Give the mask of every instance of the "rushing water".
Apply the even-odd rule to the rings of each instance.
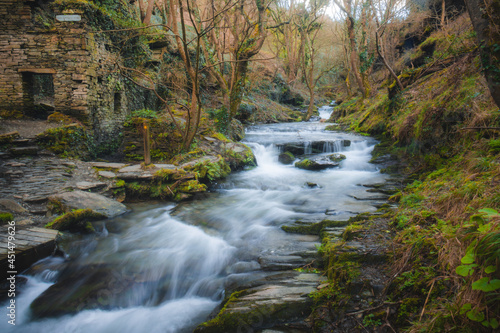
[[[259,278],[263,273],[258,258],[268,255],[286,255],[302,249],[296,239],[300,236],[284,233],[279,226],[297,221],[320,221],[326,218],[345,219],[359,212],[374,211],[373,201],[357,200],[352,197],[368,197],[364,188],[358,184],[381,182],[384,178],[373,164],[368,163],[375,140],[353,134],[323,131],[326,124],[315,122],[252,126],[247,129],[246,143],[252,148],[257,159],[258,167],[231,175],[203,199],[177,205],[169,204],[136,205],[131,213],[97,225],[100,234],[88,236],[72,236],[61,244],[67,257],[50,257],[37,263],[25,275],[27,283],[18,287],[16,327],[8,325],[5,314],[0,322],[0,332],[190,332],[212,312],[223,298],[225,289]],[[278,162],[278,154],[286,142],[304,148],[304,153],[327,154],[339,151],[347,157],[339,167],[318,172],[301,170]],[[83,306],[79,312],[56,318],[33,318],[29,308],[31,303],[45,291],[55,290],[44,300],[47,309],[64,309],[68,298],[84,293],[76,298]],[[332,108],[322,108],[321,117],[328,117]],[[321,152],[313,150],[314,142],[321,142]],[[102,283],[98,289],[87,288],[96,284]],[[5,313],[6,304],[1,307]]]

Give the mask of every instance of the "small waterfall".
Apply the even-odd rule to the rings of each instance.
[[[342,151],[344,146],[344,141],[342,140],[336,140],[338,141],[326,142],[324,143],[322,152],[325,153],[333,153]]]
[[[333,108],[334,107],[326,105],[328,106],[323,106],[318,109],[319,115],[321,119],[329,119],[332,112],[333,112]]]
[[[312,143],[309,141],[305,142],[304,143],[304,154],[309,155],[307,154],[312,154]]]

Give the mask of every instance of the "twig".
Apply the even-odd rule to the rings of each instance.
[[[395,305],[400,303],[402,302],[385,302],[375,307],[370,308],[362,310],[355,312],[346,313],[345,316],[350,316],[360,314],[364,314],[362,313],[373,311],[378,309],[387,305]]]
[[[496,130],[500,130],[500,127],[467,127],[459,129],[462,130],[489,130],[487,129]]]
[[[420,316],[419,322],[421,321],[424,313],[425,312],[425,308],[426,306],[432,291],[436,280],[434,280],[432,284],[426,299]]]

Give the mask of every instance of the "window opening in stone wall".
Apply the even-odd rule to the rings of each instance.
[[[23,74],[23,80],[24,100],[25,114],[36,118],[45,119],[54,111],[54,95],[55,97],[53,78],[53,74],[41,74],[28,72]]]
[[[121,101],[121,93],[115,93],[114,96],[114,110],[115,114],[116,114],[120,113],[122,108]]]

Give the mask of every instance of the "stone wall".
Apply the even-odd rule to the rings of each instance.
[[[99,143],[118,138],[122,130],[122,123],[130,111],[128,104],[138,109],[142,103],[138,103],[127,90],[133,89],[117,73],[114,64],[118,56],[107,49],[111,43],[107,35],[93,31],[87,23],[86,16],[82,10],[68,8],[61,10],[48,0],[0,0],[0,85],[0,110],[20,110],[27,116],[45,119],[52,112],[60,112],[74,117],[92,129]],[[61,21],[56,19],[56,15],[78,15],[82,19],[75,21]]]

